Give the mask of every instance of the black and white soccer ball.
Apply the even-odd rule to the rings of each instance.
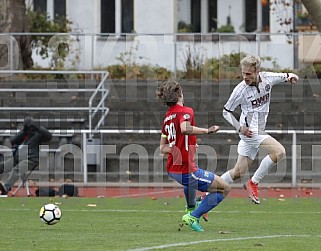
[[[44,222],[49,225],[53,225],[59,222],[62,214],[60,209],[57,205],[53,204],[47,204],[41,207],[39,215],[41,220]]]

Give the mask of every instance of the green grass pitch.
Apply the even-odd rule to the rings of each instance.
[[[0,199],[0,208],[1,250],[61,250],[65,251],[72,250],[176,250],[294,250],[320,250],[321,244],[321,198],[290,198],[283,201],[272,198],[263,201],[261,205],[254,205],[245,198],[228,198],[210,214],[210,222],[201,222],[205,231],[200,233],[191,231],[187,226],[179,228],[180,220],[184,212],[184,198],[162,198],[155,200],[148,198],[53,198],[9,197]],[[39,217],[39,211],[42,205],[47,203],[57,203],[62,212],[62,219],[57,225],[49,226],[42,222]]]

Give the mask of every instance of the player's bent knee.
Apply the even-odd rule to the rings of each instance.
[[[224,192],[223,193],[226,198],[227,194],[231,191],[231,187],[227,182],[224,188]]]
[[[277,156],[277,161],[281,160],[285,157],[286,153],[285,149],[283,146],[281,149],[280,148],[276,154],[277,155],[276,158]]]
[[[231,188],[229,184],[224,180],[221,177],[217,176],[216,175],[215,179],[210,186],[207,191],[211,193],[216,192],[222,193],[224,197],[230,192]]]

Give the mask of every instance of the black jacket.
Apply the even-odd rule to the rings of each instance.
[[[50,141],[52,137],[52,134],[45,128],[41,126],[32,126],[28,127],[24,127],[22,130],[20,130],[16,136],[11,139],[11,144],[13,148],[13,153],[15,162],[19,162],[19,155],[24,156],[28,155],[28,159],[38,162],[39,162],[39,147],[43,142]],[[26,146],[28,146],[28,153],[22,153],[26,148],[27,150]]]

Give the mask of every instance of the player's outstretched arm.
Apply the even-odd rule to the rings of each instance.
[[[219,126],[217,126],[215,125],[209,128],[203,128],[195,126],[192,126],[189,121],[183,121],[180,125],[180,127],[182,134],[191,135],[199,135],[213,133],[217,132],[219,130]]]
[[[208,129],[208,134],[217,133],[215,132],[219,131],[220,127],[216,125],[214,125],[209,128]]]
[[[289,83],[290,82],[292,84],[296,84],[299,79],[299,78],[296,74],[292,73],[288,73],[288,79],[287,77]]]

